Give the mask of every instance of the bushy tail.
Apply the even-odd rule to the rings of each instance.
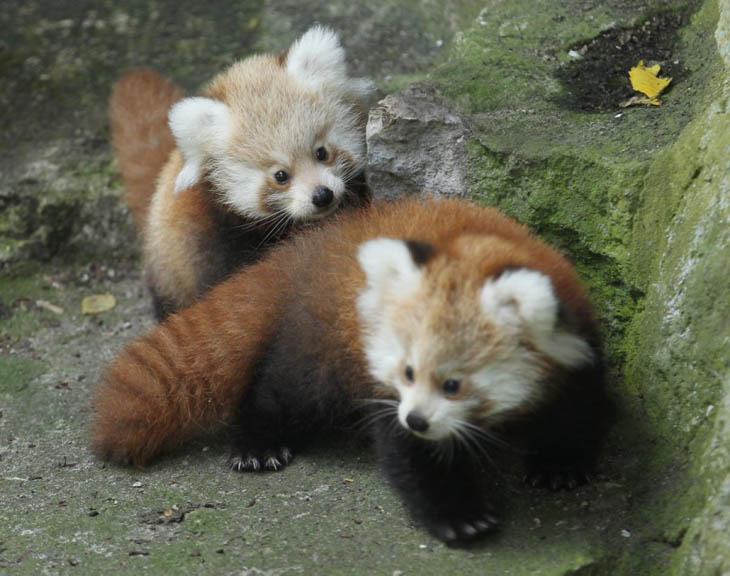
[[[144,225],[149,205],[159,173],[174,148],[175,144],[168,122],[168,112],[171,106],[184,96],[182,89],[150,69],[135,69],[125,74],[114,86],[109,108],[112,142],[124,184],[126,201],[130,207],[135,222],[141,229]]]
[[[92,442],[98,455],[118,462],[143,466],[156,456],[173,448],[192,436],[227,423],[245,393],[253,369],[262,352],[276,318],[277,302],[282,288],[276,284],[277,268],[260,262],[254,279],[247,270],[214,289],[205,299],[173,316],[150,332],[127,345],[108,367],[93,397]]]

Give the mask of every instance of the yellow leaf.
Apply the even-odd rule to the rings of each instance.
[[[645,94],[648,98],[648,104],[657,106],[662,103],[657,97],[661,94],[670,83],[672,79],[671,77],[659,77],[658,75],[661,69],[658,64],[650,67],[646,67],[641,59],[636,66],[631,68],[629,72],[629,76],[632,87],[636,91]]]
[[[116,299],[112,294],[106,293],[107,294],[94,295],[83,298],[81,305],[82,313],[86,315],[97,314],[111,310],[116,306]]]

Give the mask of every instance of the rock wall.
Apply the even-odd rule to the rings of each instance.
[[[442,194],[462,193],[458,183],[467,180],[469,193],[520,218],[569,252],[590,285],[601,316],[613,372],[613,385],[623,413],[613,436],[605,471],[631,484],[631,508],[639,530],[630,547],[623,554],[607,543],[610,560],[598,570],[613,574],[617,563],[633,573],[726,574],[730,563],[730,303],[730,2],[652,3],[633,13],[609,2],[597,7],[569,3],[535,13],[525,2],[491,2],[473,27],[461,35],[449,60],[433,71],[427,83],[387,98],[372,112],[368,132],[371,179],[378,193],[388,197],[424,188]],[[661,107],[620,109],[619,102],[631,93],[626,77],[630,65],[655,58],[675,80]],[[411,171],[410,167],[430,165],[436,169]]]

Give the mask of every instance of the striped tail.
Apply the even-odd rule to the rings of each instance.
[[[93,396],[92,443],[100,457],[122,463],[144,466],[155,457],[172,449],[196,434],[214,429],[228,422],[245,393],[253,370],[270,335],[277,313],[282,286],[276,282],[277,268],[264,262],[239,274],[216,288],[205,298],[193,306],[174,315],[147,334],[129,343],[109,365]],[[256,270],[255,278],[249,273]]]
[[[148,208],[156,185],[156,181],[161,170],[175,146],[175,142],[168,124],[168,112],[171,106],[184,96],[182,89],[152,70],[143,68],[127,72],[114,86],[109,107],[112,141],[125,189],[125,197],[139,230],[144,229]]]

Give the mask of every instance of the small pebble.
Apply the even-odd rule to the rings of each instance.
[[[621,532],[622,537],[626,538],[630,538],[631,537],[631,533],[627,530],[623,529]]]
[[[142,487],[142,482],[138,481],[135,482],[131,485],[136,488]]]

